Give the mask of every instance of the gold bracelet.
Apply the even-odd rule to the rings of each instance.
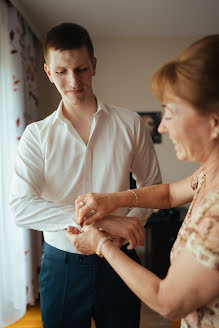
[[[135,198],[135,202],[134,207],[138,207],[138,196],[136,192],[133,190],[129,189],[127,190],[134,194]]]

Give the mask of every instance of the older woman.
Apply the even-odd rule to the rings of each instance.
[[[79,197],[76,202],[79,220],[79,224],[84,224],[80,233],[76,228],[68,227],[67,237],[78,249],[86,254],[96,253],[106,259],[114,269],[143,302],[162,315],[170,319],[177,319],[184,318],[180,327],[219,327],[219,35],[212,35],[199,40],[183,51],[180,57],[163,65],[153,76],[152,87],[155,94],[162,102],[165,112],[159,128],[159,133],[168,133],[170,138],[173,142],[178,159],[194,162],[198,162],[202,165],[193,175],[175,183],[156,185],[117,193],[105,194],[98,194],[90,193]],[[190,208],[179,232],[171,252],[171,264],[167,276],[162,280],[145,268],[129,259],[104,233],[95,227],[96,221],[107,215],[119,207],[133,207],[170,208],[184,204],[191,202]],[[84,221],[87,214],[91,215]]]

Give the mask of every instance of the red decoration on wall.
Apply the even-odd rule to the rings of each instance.
[[[20,119],[19,117],[16,121],[16,126],[19,127],[20,123]]]
[[[16,86],[20,81],[21,80],[17,80],[13,82],[13,85]]]

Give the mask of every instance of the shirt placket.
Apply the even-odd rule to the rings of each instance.
[[[83,185],[84,193],[86,193],[91,192],[93,188],[92,179],[92,145],[95,143],[91,140],[93,135],[93,134],[97,124],[98,113],[96,113],[95,115],[94,113],[93,120],[91,126],[90,132],[89,139],[85,152],[84,163]]]
[[[84,166],[83,183],[83,191],[84,193],[88,193],[88,192],[92,191],[92,156],[91,151],[89,145],[86,147],[84,161]]]

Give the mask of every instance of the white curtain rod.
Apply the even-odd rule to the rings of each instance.
[[[38,39],[39,41],[43,42],[43,37],[41,33],[36,25],[36,23],[35,25],[31,16],[31,18],[29,17],[27,12],[21,4],[19,0],[9,0],[12,4],[20,13],[29,25],[32,31]]]

